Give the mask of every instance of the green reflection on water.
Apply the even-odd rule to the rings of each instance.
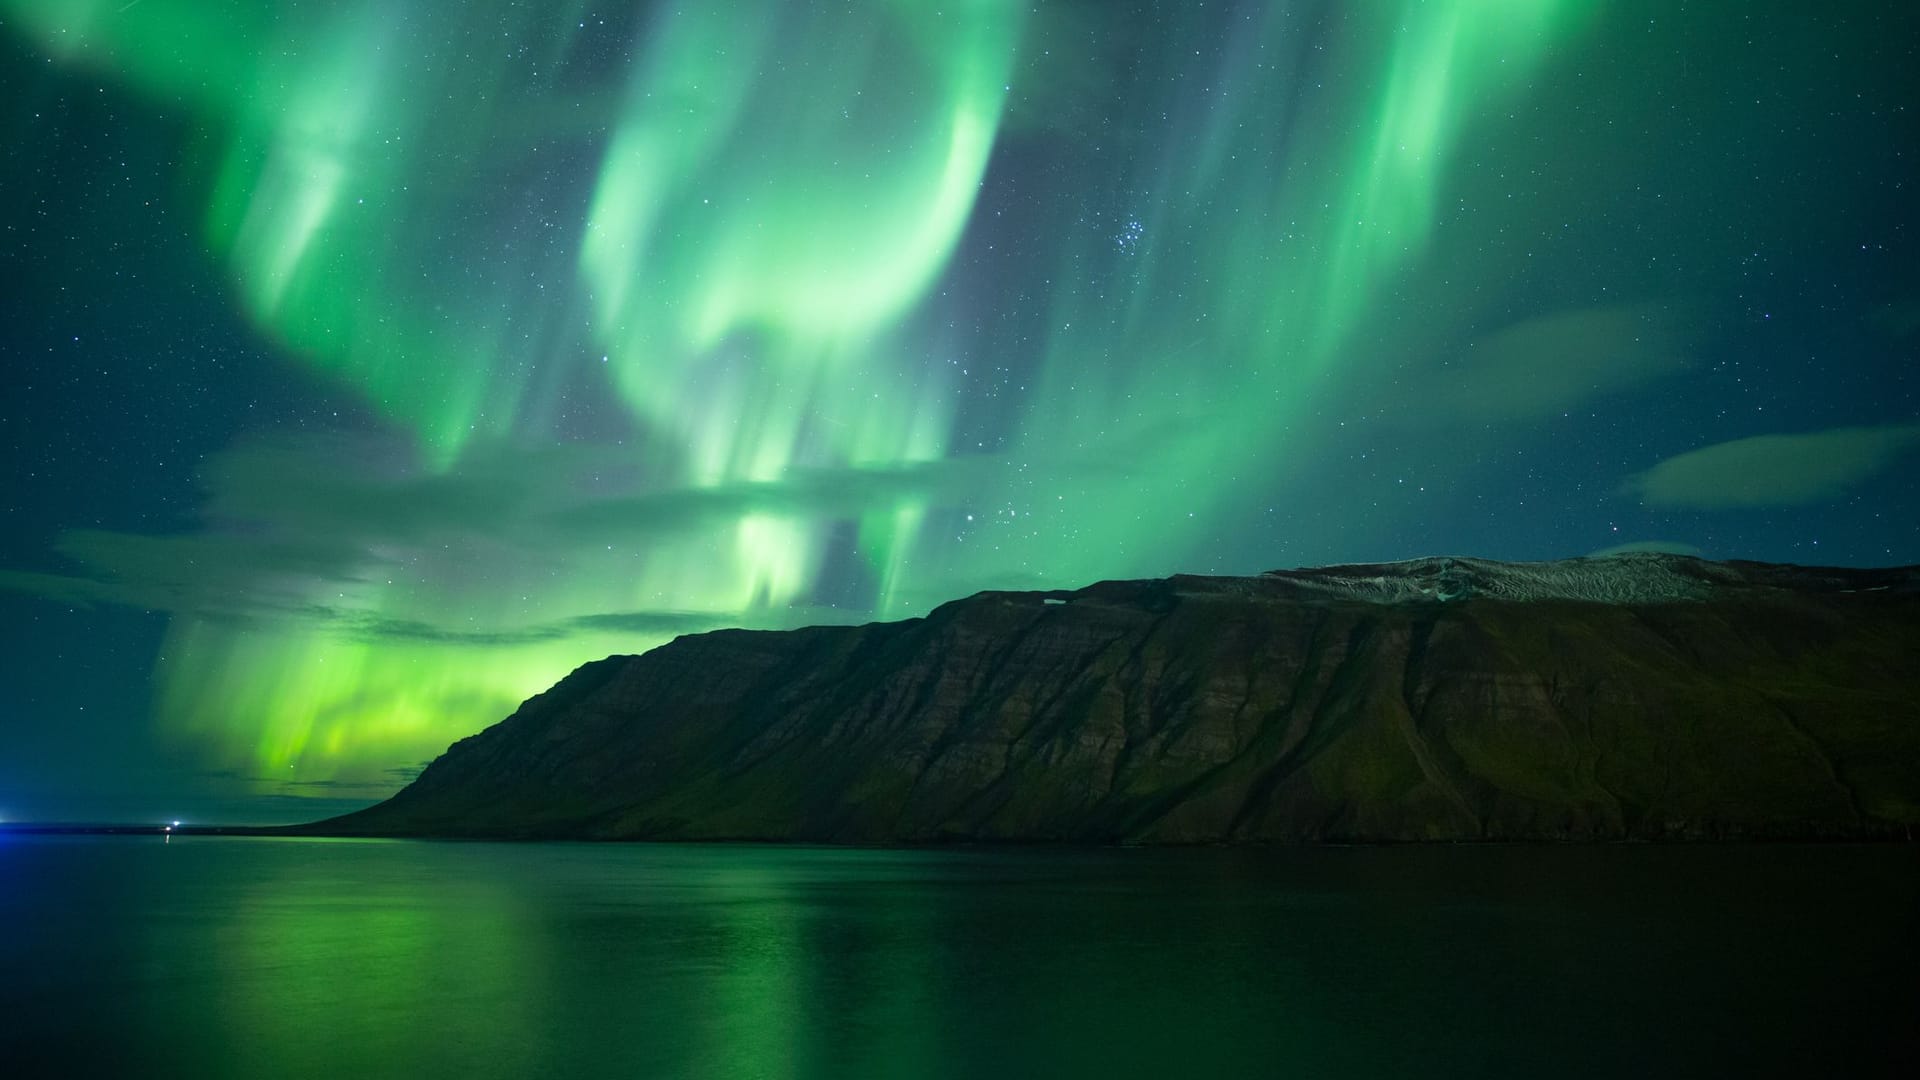
[[[1690,1076],[1818,1067],[1823,1074],[1867,1075],[1902,1047],[1920,992],[1908,975],[1919,952],[1920,861],[1906,848],[1430,848],[1251,851],[903,851],[691,846],[274,841],[184,837],[169,845],[152,838],[0,839],[0,1054],[16,1075],[347,1076],[385,1075],[786,1077],[1219,1075]]]

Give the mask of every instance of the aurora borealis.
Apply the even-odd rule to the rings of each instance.
[[[318,816],[312,807],[386,795],[414,768],[583,662],[703,629],[905,618],[972,591],[1446,553],[1549,559],[1639,544],[1734,558],[1868,564],[1920,562],[1916,334],[1914,14],[1900,6],[1502,0],[1133,4],[907,0],[627,3],[382,0],[0,0],[7,395],[0,412],[9,460],[0,608],[16,675],[0,693],[0,813]]]

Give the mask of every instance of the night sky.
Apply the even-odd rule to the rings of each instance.
[[[1909,2],[1454,0],[1289,3],[705,0],[618,5],[554,0],[0,0],[0,819],[306,820],[385,796],[434,756],[583,662],[706,628],[901,619],[978,590],[1448,554],[1539,560],[1634,548],[1843,566],[1920,562],[1920,268],[1915,233],[1920,6]]]

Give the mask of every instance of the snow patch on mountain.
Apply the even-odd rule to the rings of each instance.
[[[1632,552],[1546,562],[1514,563],[1463,557],[1432,557],[1377,564],[1353,564],[1268,572],[1263,578],[1310,594],[1381,603],[1448,602],[1480,597],[1516,601],[1561,600],[1627,604],[1703,600],[1727,588],[1782,588],[1843,591],[1914,587],[1914,575],[1909,571],[1863,571],[1715,562],[1673,553]]]

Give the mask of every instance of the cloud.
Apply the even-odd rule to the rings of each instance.
[[[1551,416],[1593,398],[1616,393],[1680,373],[1688,367],[1687,342],[1691,335],[1681,313],[1662,305],[1647,303],[1564,311],[1516,323],[1469,343],[1441,366],[1424,374],[1409,397],[1421,418],[1434,422],[1526,420]]]
[[[1656,553],[1685,555],[1699,557],[1703,555],[1703,550],[1693,545],[1673,541],[1657,540],[1646,540],[1619,544],[1589,552],[1587,557],[1594,558],[1637,553]]]
[[[423,621],[378,617],[355,612],[339,612],[327,620],[337,634],[357,639],[415,641],[449,645],[493,646],[517,645],[560,640],[584,634],[608,633],[651,636],[693,633],[740,624],[741,620],[729,614],[692,611],[638,610],[590,614],[515,628],[492,630],[474,630],[446,627]]]
[[[1712,445],[1672,457],[1627,480],[1622,490],[1654,506],[1702,509],[1795,506],[1835,499],[1879,471],[1920,441],[1920,424],[1832,429],[1820,432],[1755,436]]]
[[[568,534],[596,539],[609,536],[625,538],[731,523],[746,515],[763,514],[792,517],[847,517],[909,501],[959,502],[978,495],[991,475],[1004,466],[997,458],[961,457],[882,467],[794,468],[774,480],[648,491],[622,497],[595,500],[553,513],[551,523]]]
[[[1005,462],[997,458],[965,457],[881,467],[851,465],[792,468],[768,480],[704,486],[666,486],[650,480],[634,447],[573,444],[525,448],[480,446],[444,473],[422,469],[406,446],[376,436],[336,434],[255,440],[215,457],[201,477],[207,495],[198,530],[161,535],[97,530],[71,530],[56,542],[56,553],[72,565],[61,571],[0,569],[0,590],[29,593],[76,605],[115,605],[218,621],[295,621],[344,638],[481,646],[515,645],[612,634],[655,636],[698,632],[732,625],[791,626],[798,620],[841,624],[863,613],[832,608],[784,607],[754,612],[653,609],[595,611],[589,608],[517,626],[438,617],[437,612],[470,612],[468,589],[477,581],[499,590],[581,566],[606,567],[609,551],[659,539],[727,530],[745,516],[763,514],[825,524],[909,504],[952,506],[978,496]],[[395,582],[414,601],[391,611],[378,598]]]
[[[858,589],[844,596],[850,607],[827,602],[841,594],[816,592],[802,604],[727,610],[636,607],[597,610],[584,591],[565,607],[528,612],[518,622],[495,601],[558,580],[606,580],[612,598],[653,550],[726,549],[740,520],[764,515],[830,531],[905,506],[956,510],[984,499],[1034,462],[979,454],[880,466],[845,463],[795,466],[763,479],[697,486],[672,481],[684,464],[635,446],[619,444],[472,445],[450,469],[426,468],[408,443],[383,434],[334,432],[252,438],[212,458],[199,477],[204,494],[197,528],[165,534],[74,529],[54,545],[65,566],[0,570],[0,590],[31,594],[78,606],[113,605],[250,628],[287,625],[357,642],[402,642],[480,648],[617,637],[654,639],[733,626],[763,628],[855,622],[867,617]],[[1116,430],[1100,447],[1036,466],[1065,483],[1122,481],[1137,460],[1205,438],[1206,426],[1185,420]],[[929,585],[914,595],[930,607],[952,597],[949,588]]]

